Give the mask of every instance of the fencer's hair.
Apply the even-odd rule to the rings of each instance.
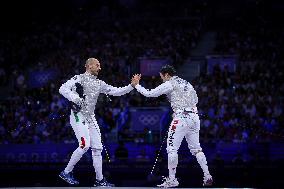
[[[85,63],[85,67],[87,67],[90,63],[94,61],[98,61],[98,59],[94,58],[88,58]]]
[[[171,76],[175,76],[176,75],[176,71],[174,67],[170,65],[166,65],[162,67],[160,71],[161,74],[165,75],[167,73]]]

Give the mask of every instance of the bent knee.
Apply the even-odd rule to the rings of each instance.
[[[177,153],[178,152],[177,148],[170,146],[171,147],[167,147],[167,152],[168,154],[173,153]]]
[[[190,151],[193,156],[195,156],[199,153],[202,152],[202,148],[199,148],[195,149],[191,149]]]
[[[91,148],[93,155],[98,156],[100,156],[102,152],[102,149],[100,148]]]

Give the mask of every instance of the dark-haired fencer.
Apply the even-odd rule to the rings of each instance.
[[[176,170],[178,163],[178,151],[182,141],[184,137],[188,144],[190,151],[196,158],[199,164],[202,169],[204,174],[203,185],[206,186],[211,186],[213,182],[212,176],[209,172],[206,158],[199,143],[199,139],[200,121],[197,109],[198,98],[195,90],[191,84],[185,80],[177,76],[174,68],[169,65],[163,66],[160,72],[160,76],[163,81],[163,83],[154,89],[148,90],[143,87],[139,85],[139,81],[142,75],[136,74],[133,80],[136,90],[146,97],[157,97],[163,94],[166,94],[171,104],[174,113],[172,122],[168,130],[167,147],[168,159],[168,163],[169,177],[166,177],[164,181],[159,187],[175,187],[180,184],[176,178]]]

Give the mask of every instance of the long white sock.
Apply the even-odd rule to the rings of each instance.
[[[81,158],[82,156],[85,152],[85,150],[80,147],[78,147],[73,153],[69,161],[69,162],[66,167],[64,171],[64,172],[68,173],[72,171],[74,167]]]
[[[203,152],[200,152],[196,154],[196,157],[199,164],[203,171],[204,175],[205,176],[206,176],[210,175],[207,164],[207,161],[205,156]]]
[[[102,168],[102,159],[101,150],[92,150],[93,168],[94,167],[96,174],[96,178],[97,180],[101,180],[103,179]]]
[[[171,179],[175,179],[176,174],[176,170],[178,163],[178,157],[177,153],[169,153],[168,156],[168,161],[169,177]]]

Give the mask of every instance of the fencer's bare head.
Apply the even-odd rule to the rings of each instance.
[[[168,81],[171,77],[176,75],[176,71],[174,67],[170,65],[166,65],[162,67],[160,71],[160,76],[163,81],[163,82]]]
[[[90,58],[86,60],[86,65],[85,63],[86,71],[89,73],[93,75],[98,76],[99,72],[101,69],[99,60],[95,58]]]

